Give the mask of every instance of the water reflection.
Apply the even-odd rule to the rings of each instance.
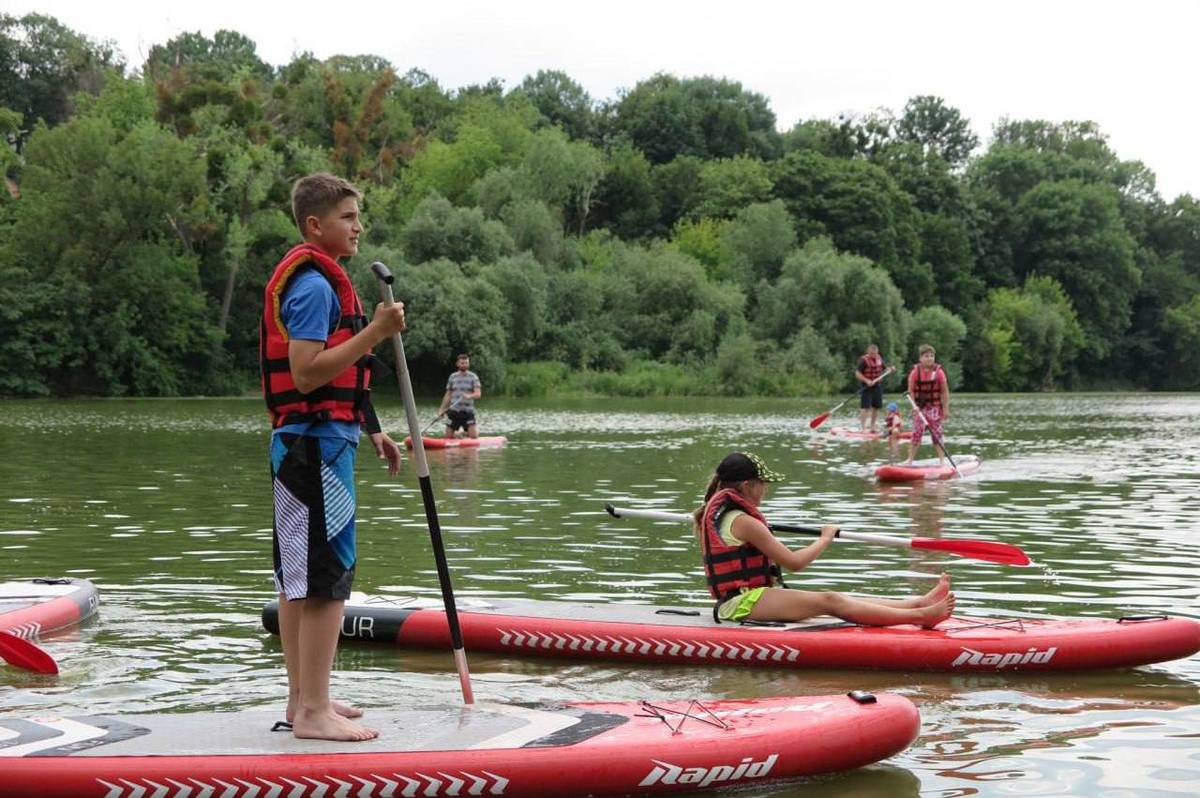
[[[805,586],[884,595],[913,592],[942,570],[951,571],[961,607],[974,615],[1098,615],[1166,613],[1200,618],[1196,534],[1200,529],[1200,396],[961,397],[949,435],[952,453],[979,454],[985,467],[969,480],[886,487],[871,480],[872,468],[889,457],[886,445],[837,442],[806,427],[828,401],[592,400],[526,406],[490,400],[485,424],[512,441],[506,448],[428,452],[457,592],[464,596],[708,605],[695,540],[686,524],[620,522],[604,514],[603,502],[679,511],[693,509],[715,463],[732,448],[753,449],[790,480],[769,494],[765,511],[776,519],[890,534],[994,539],[1022,546],[1040,567],[1017,569],[918,551],[850,544],[834,546],[796,581]],[[259,609],[269,595],[270,496],[266,475],[266,435],[258,399],[207,401],[9,402],[0,415],[7,453],[0,465],[0,570],[9,578],[65,574],[91,577],[103,591],[100,620],[72,634],[44,641],[64,672],[57,680],[0,667],[0,708],[42,713],[205,710],[280,706],[284,693],[278,643],[260,630]],[[921,706],[923,731],[913,747],[885,765],[801,784],[745,791],[752,796],[948,795],[1192,795],[1200,766],[1200,662],[1194,659],[1134,670],[1038,677],[669,667],[510,659],[470,654],[477,695],[484,700],[529,701],[842,693],[850,689],[901,691]],[[364,451],[360,484],[360,589],[434,598],[440,594],[411,460],[395,481]],[[339,654],[334,691],[370,707],[460,698],[450,654],[346,644]],[[384,404],[384,425],[402,428],[400,407]]]

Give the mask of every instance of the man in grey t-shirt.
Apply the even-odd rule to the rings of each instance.
[[[458,354],[456,362],[457,370],[450,375],[439,411],[439,415],[445,414],[447,421],[445,438],[454,438],[456,430],[463,429],[467,437],[474,438],[479,437],[474,410],[474,400],[481,397],[481,383],[477,375],[469,370],[470,360],[468,353]]]

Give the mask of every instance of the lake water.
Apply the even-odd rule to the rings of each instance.
[[[952,452],[982,456],[982,472],[961,481],[881,488],[870,477],[870,468],[889,457],[886,444],[845,442],[823,433],[826,427],[855,421],[845,411],[814,434],[806,422],[835,402],[828,400],[589,400],[553,402],[480,401],[482,433],[510,436],[505,449],[429,453],[457,593],[463,596],[708,604],[689,528],[609,519],[602,503],[684,511],[694,506],[717,460],[734,447],[755,451],[790,480],[771,491],[764,508],[774,521],[833,522],[860,531],[987,538],[1020,545],[1038,567],[1015,568],[896,549],[839,543],[792,582],[806,587],[894,595],[927,589],[942,569],[951,572],[961,611],[977,614],[1106,616],[1165,613],[1200,619],[1200,395],[956,396],[948,440]],[[0,711],[76,714],[278,707],[285,695],[280,648],[261,628],[258,612],[271,595],[266,421],[259,399],[0,402],[0,579],[69,574],[93,580],[101,590],[101,615],[82,629],[43,641],[63,671],[56,679],[0,667]],[[922,710],[921,735],[911,748],[880,765],[807,782],[739,791],[743,796],[1139,796],[1197,796],[1200,782],[1200,657],[1136,669],[1055,675],[968,675],[644,666],[468,654],[478,700],[510,701],[739,697],[890,690],[909,696]],[[390,480],[368,451],[360,452],[358,590],[440,596],[413,466]],[[334,672],[334,694],[369,707],[462,700],[451,655],[343,642]],[[401,436],[403,412],[384,399],[384,426]]]

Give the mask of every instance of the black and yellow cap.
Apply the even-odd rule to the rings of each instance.
[[[717,477],[723,482],[736,482],[751,479],[755,479],[767,483],[784,482],[785,478],[780,474],[769,469],[758,455],[748,452],[732,452],[721,461],[716,470]]]

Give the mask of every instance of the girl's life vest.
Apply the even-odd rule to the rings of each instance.
[[[898,411],[893,411],[888,413],[885,422],[886,429],[890,432],[894,430],[898,431],[902,429],[903,425],[903,421]]]
[[[882,375],[885,370],[885,365],[881,356],[877,354],[873,355],[864,355],[860,358],[859,365],[859,372],[869,381],[874,380]]]
[[[288,358],[289,335],[281,317],[283,297],[289,280],[302,268],[317,268],[333,287],[341,308],[341,317],[324,344],[327,350],[348,340],[365,326],[366,320],[361,303],[346,272],[337,262],[315,246],[305,243],[291,249],[276,267],[265,289],[264,309],[260,333],[261,385],[273,427],[277,428],[285,424],[327,421],[364,421],[363,407],[369,396],[372,356],[368,354],[335,376],[330,382],[307,393],[301,393],[294,383]]]
[[[941,410],[942,388],[945,382],[945,376],[940,366],[935,366],[932,372],[926,373],[918,363],[913,369],[910,375],[910,379],[915,375],[913,395],[914,400],[919,408],[923,409],[927,407],[936,406]]]
[[[779,568],[755,547],[747,542],[733,547],[722,539],[719,528],[721,516],[730,509],[739,509],[766,525],[767,521],[760,511],[735,490],[723,489],[714,494],[704,508],[701,533],[704,567],[710,593],[719,602],[745,589],[773,586]]]

